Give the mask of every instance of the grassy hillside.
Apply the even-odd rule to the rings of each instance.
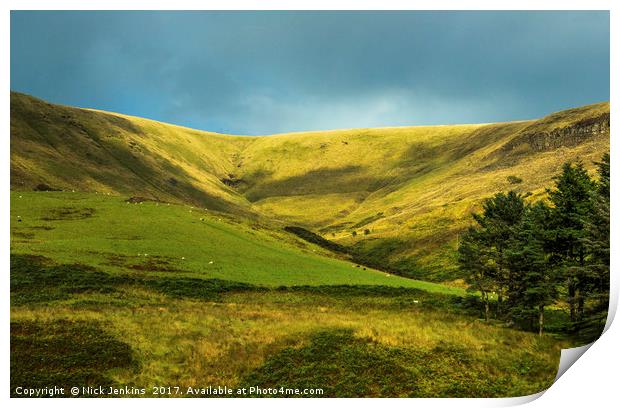
[[[12,192],[11,197],[11,253],[44,256],[60,263],[81,264],[100,268],[112,273],[123,273],[207,279],[220,279],[263,286],[300,285],[375,285],[418,288],[438,292],[458,294],[463,292],[455,288],[393,276],[345,261],[328,257],[326,251],[283,232],[274,232],[255,222],[236,221],[228,217],[218,216],[195,207],[148,201],[130,203],[123,197],[104,194],[59,192]]]
[[[248,189],[240,189],[259,211],[289,220],[322,232],[325,237],[346,245],[355,245],[365,253],[385,255],[394,262],[409,259],[405,267],[418,272],[420,278],[449,279],[455,277],[453,259],[458,233],[465,229],[482,199],[502,190],[515,189],[520,192],[539,195],[549,186],[565,160],[582,159],[588,168],[609,149],[609,104],[599,104],[553,115],[538,121],[485,125],[424,127],[356,130],[285,135],[262,138],[247,148],[244,154],[248,161]],[[580,122],[589,120],[604,124],[599,130],[581,126]],[[521,182],[515,184],[511,175]]]
[[[179,203],[187,203],[264,222],[276,229],[289,225],[299,225],[341,244],[354,247],[360,256],[390,264],[392,268],[421,279],[440,281],[458,279],[454,258],[459,233],[465,229],[482,199],[500,190],[514,189],[538,196],[548,187],[563,161],[581,159],[587,167],[609,149],[609,103],[602,103],[556,113],[539,120],[494,124],[362,129],[286,134],[263,137],[244,137],[213,134],[116,114],[52,105],[26,95],[11,93],[11,184],[13,190],[31,190],[41,183],[59,189],[151,197]]]
[[[245,206],[246,200],[219,182],[233,169],[231,158],[249,139],[238,137],[229,137],[121,115],[49,104],[41,100],[21,94],[11,93],[11,189],[30,190],[42,183],[55,189],[126,194],[195,204],[217,210],[234,212]]]

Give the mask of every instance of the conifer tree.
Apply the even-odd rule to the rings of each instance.
[[[548,191],[550,200],[553,205],[551,212],[552,221],[550,227],[552,235],[552,243],[549,248],[551,261],[554,267],[561,273],[565,280],[567,289],[567,301],[569,305],[571,323],[582,319],[588,284],[586,265],[587,252],[584,239],[586,235],[585,223],[593,210],[593,196],[595,192],[595,184],[589,176],[581,163],[571,164],[566,162],[562,169],[562,173],[557,177],[554,189]]]
[[[609,298],[610,270],[610,156],[606,153],[598,164],[598,177],[596,193],[594,197],[593,210],[586,224],[586,232],[584,240],[584,244],[590,255],[588,259],[586,270],[588,283],[589,296],[593,304],[591,312],[590,321],[592,327],[588,328],[593,336],[598,336],[606,321]]]
[[[472,215],[476,223],[463,235],[458,249],[460,266],[472,291],[480,291],[485,307],[485,320],[489,318],[491,293],[498,292],[498,308],[505,299],[505,316],[520,322],[526,321],[542,335],[545,325],[545,308],[556,301],[560,295],[565,295],[570,310],[571,330],[579,329],[579,337],[591,339],[599,335],[605,321],[609,298],[610,240],[610,159],[607,153],[598,164],[598,180],[592,180],[581,163],[563,165],[561,174],[556,177],[554,188],[547,190],[551,207],[541,200],[529,206],[517,192],[499,193],[483,202],[483,213]]]
[[[498,309],[502,306],[502,302],[513,289],[515,281],[509,268],[508,255],[506,251],[510,240],[514,235],[524,213],[524,202],[522,197],[513,191],[508,193],[499,193],[483,202],[483,210],[481,214],[474,214],[473,217],[477,225],[473,226],[464,236],[459,249],[459,257],[460,265],[471,285],[482,293],[485,304],[485,316],[488,320],[489,293],[498,292]]]
[[[541,201],[527,207],[521,222],[510,242],[507,251],[509,259],[509,267],[515,280],[514,285],[515,291],[509,294],[512,299],[510,313],[515,318],[532,322],[533,327],[537,321],[537,329],[541,336],[544,329],[544,313],[545,307],[553,303],[557,296],[557,278],[554,269],[549,267],[547,255],[545,249],[548,240],[547,229],[551,220],[551,209]]]
[[[509,267],[506,250],[510,240],[514,235],[523,215],[525,207],[523,197],[514,191],[506,193],[501,192],[483,202],[483,211],[481,215],[475,214],[474,218],[481,228],[481,233],[490,250],[489,256],[495,264],[495,270],[494,274],[497,285],[498,301],[498,307],[500,315],[504,310],[503,302],[507,302],[510,308],[509,293],[514,291],[515,280]]]
[[[463,236],[458,248],[460,269],[464,272],[465,280],[469,285],[468,291],[479,291],[484,304],[484,313],[485,321],[489,321],[490,309],[490,300],[491,294],[497,290],[497,268],[489,250],[489,246],[483,238],[483,235],[476,229],[471,226]]]

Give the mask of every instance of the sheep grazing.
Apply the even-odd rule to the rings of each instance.
[[[185,257],[181,257],[181,260],[185,260]]]

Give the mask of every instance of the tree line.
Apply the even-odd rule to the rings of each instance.
[[[566,310],[568,318],[564,328],[571,333],[594,338],[599,335],[605,323],[609,299],[610,263],[610,156],[606,153],[597,165],[597,177],[592,179],[581,162],[565,163],[552,188],[547,190],[547,195],[543,200],[527,201],[525,196],[513,191],[507,193],[501,192],[483,202],[482,212],[473,215],[474,223],[461,238],[458,249],[459,265],[471,290],[480,293],[484,307],[484,316],[487,321],[492,317],[537,330],[542,335],[545,325],[545,309],[552,305]]]

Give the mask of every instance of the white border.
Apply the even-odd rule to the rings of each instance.
[[[245,9],[256,10],[341,10],[354,9],[379,10],[611,10],[611,88],[612,134],[617,136],[619,129],[615,120],[618,116],[617,102],[618,82],[613,74],[619,71],[618,35],[620,24],[618,1],[608,0],[575,1],[541,0],[502,1],[478,0],[471,1],[447,0],[404,1],[394,0],[371,1],[365,0],[306,0],[293,2],[280,0],[264,1],[236,0],[209,2],[190,0],[165,1],[91,0],[87,2],[75,0],[54,1],[28,0],[21,1],[9,0],[2,2],[3,13],[0,18],[0,53],[3,57],[1,83],[5,93],[0,99],[3,142],[0,148],[0,157],[4,170],[0,176],[3,190],[6,194],[0,201],[2,232],[1,236],[2,278],[2,308],[0,312],[4,329],[2,339],[2,363],[0,395],[2,400],[9,399],[9,281],[9,202],[7,198],[9,189],[9,128],[10,118],[9,101],[10,79],[9,75],[10,17],[9,10],[48,9],[73,10],[104,10],[108,9],[131,10],[241,10]],[[455,406],[464,407],[509,406],[530,401],[538,397],[531,405],[536,407],[573,406],[607,406],[618,399],[618,375],[620,330],[616,323],[587,351],[586,357],[581,359],[546,392],[541,395],[511,399],[396,399],[384,400],[381,404],[408,407],[416,406],[434,407]],[[292,401],[282,399],[250,400],[219,400],[187,399],[182,404],[204,407],[205,405],[230,406],[249,404],[267,407],[290,405]],[[619,225],[615,216],[612,220],[612,287],[610,308],[614,313],[617,308],[619,287],[618,276],[619,255],[613,252],[618,243]],[[37,400],[13,399],[8,402],[16,406],[25,406],[37,402],[55,407],[78,406],[84,404],[84,400]],[[179,402],[165,399],[121,399],[113,402],[122,406],[148,403],[149,407],[157,407]],[[612,170],[615,182],[619,169],[616,152],[617,143],[611,138]],[[377,402],[369,398],[346,402],[375,408]],[[612,209],[617,210],[619,193],[616,183],[612,183]],[[107,399],[92,399],[87,402],[96,406],[108,406],[111,401]],[[314,405],[317,400],[295,400],[295,405],[306,406]],[[321,405],[336,406],[340,400],[319,400]]]

